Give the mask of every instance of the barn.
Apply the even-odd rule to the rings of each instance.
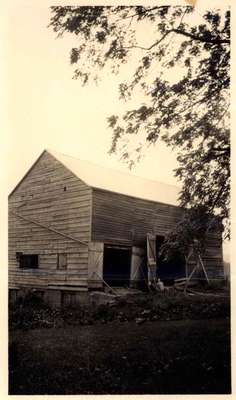
[[[172,186],[101,167],[91,163],[49,150],[45,150],[18,184],[9,196],[9,288],[14,298],[21,290],[33,289],[58,305],[66,299],[73,298],[86,299],[90,290],[103,290],[104,285],[134,287],[146,279],[147,265],[146,259],[147,239],[155,246],[156,255],[165,236],[174,226],[182,214],[182,210],[178,205],[178,189]],[[209,277],[213,279],[223,279],[223,265],[221,232],[210,232],[208,238],[204,264]],[[190,274],[180,256],[173,264],[158,260],[158,272],[163,280],[170,280]]]

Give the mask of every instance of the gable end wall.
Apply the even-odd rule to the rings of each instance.
[[[9,198],[9,287],[16,287],[26,286],[35,287],[45,287],[49,285],[87,285],[88,267],[88,246],[84,245],[20,218],[12,213],[19,214],[27,219],[32,220],[84,242],[88,243],[91,235],[91,204],[92,192],[90,188],[47,152],[44,152],[29,172],[12,193]],[[22,252],[26,254],[39,254],[39,269],[19,269],[19,263],[16,259],[16,252]],[[58,253],[67,253],[67,270],[57,270],[57,257]]]

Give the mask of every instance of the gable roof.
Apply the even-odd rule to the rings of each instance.
[[[147,200],[178,206],[178,199],[180,190],[181,189],[175,186],[147,179],[130,174],[97,165],[87,161],[83,161],[74,157],[59,153],[52,150],[45,150],[54,157],[79,178],[89,186],[95,188],[109,191],[134,197]]]

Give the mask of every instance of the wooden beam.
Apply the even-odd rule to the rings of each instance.
[[[102,281],[109,289],[110,290],[116,295],[117,295],[117,293],[112,287],[108,285],[106,281],[96,272],[93,272],[93,276],[94,274],[98,276],[97,277],[101,280],[102,280]]]
[[[201,265],[207,281],[209,285],[209,280],[208,275],[206,270],[202,259],[200,254],[198,254],[199,260]]]
[[[10,213],[17,217],[22,219],[26,221],[41,227],[49,231],[51,231],[66,238],[84,245],[87,246],[88,246],[88,243],[82,241],[69,235],[63,233],[59,231],[49,227],[43,224],[38,222],[39,221],[32,220],[21,215],[12,211],[10,211]]]

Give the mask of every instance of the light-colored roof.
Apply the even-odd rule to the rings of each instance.
[[[176,186],[158,182],[115,170],[97,165],[90,162],[81,160],[73,157],[56,152],[52,150],[46,150],[79,178],[91,187],[110,191],[142,199],[159,202],[172,205],[178,205],[178,198],[180,189]]]

